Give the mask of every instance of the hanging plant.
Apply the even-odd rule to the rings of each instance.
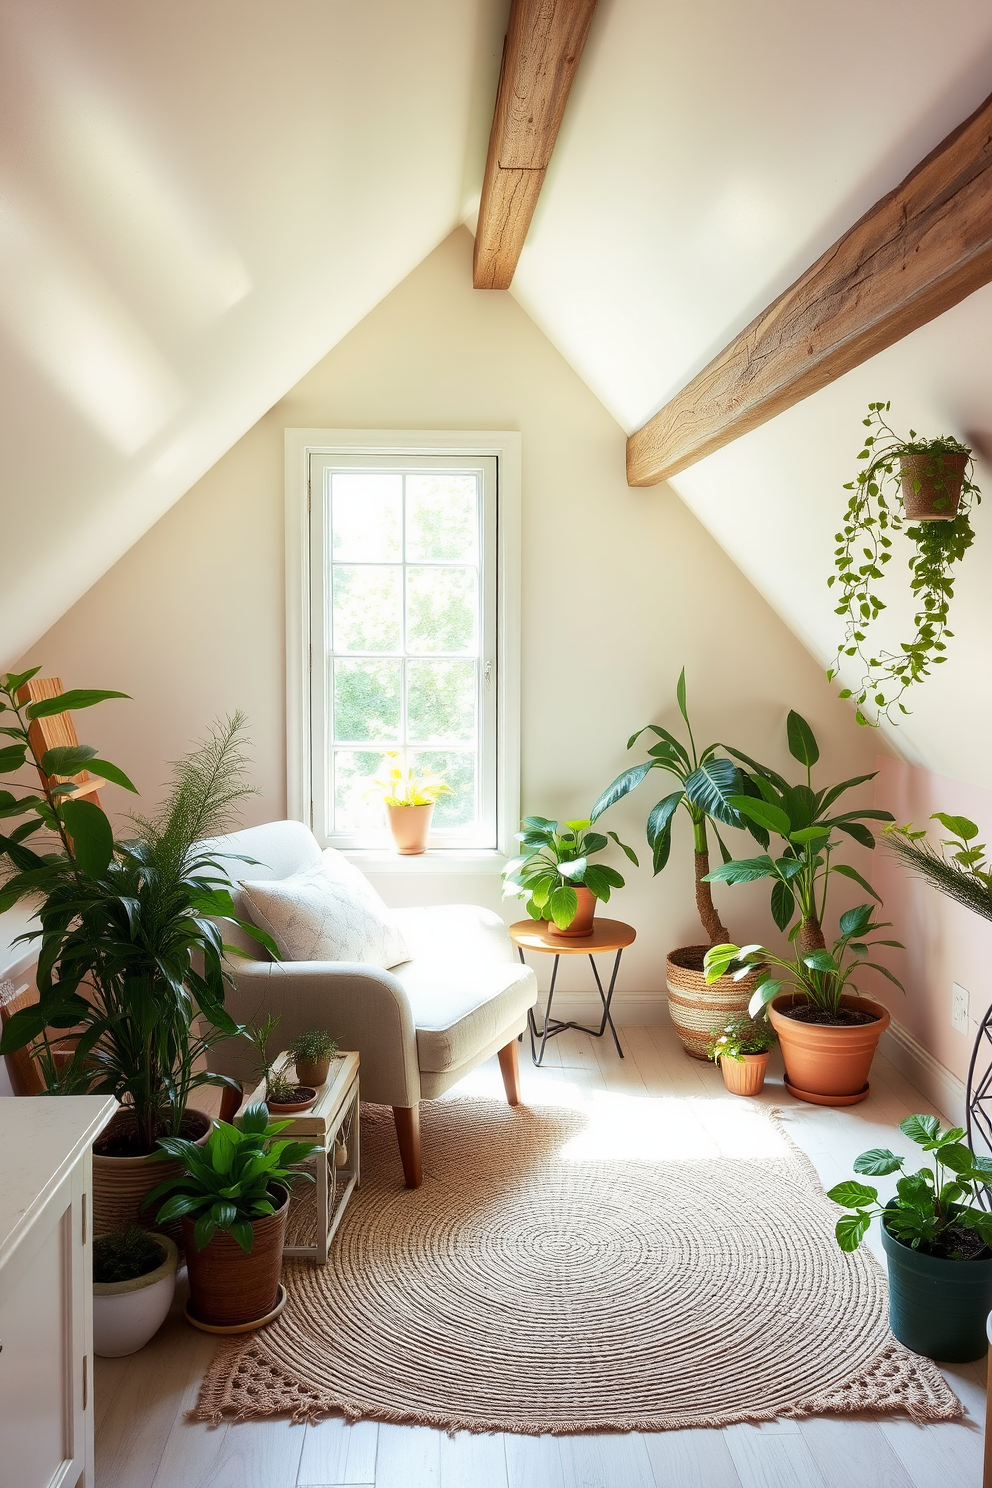
[[[953,570],[975,539],[968,513],[981,497],[973,478],[972,450],[951,435],[923,441],[911,428],[908,439],[901,439],[884,420],[890,403],[870,403],[863,423],[870,430],[858,459],[866,465],[844,489],[851,491],[842,531],[836,533],[835,572],[827,579],[828,587],[838,585],[842,599],[835,612],[844,618],[844,636],[827,678],[836,678],[843,657],[859,657],[866,669],[859,685],[842,689],[840,697],[855,699],[857,723],[876,727],[883,716],[893,723],[909,711],[901,700],[908,687],[925,679],[933,666],[945,661],[946,641],[954,634],[946,627],[954,582]],[[885,606],[875,589],[893,555],[891,533],[904,531],[914,548],[909,564],[915,606],[913,638],[894,652],[869,647],[868,630]]]

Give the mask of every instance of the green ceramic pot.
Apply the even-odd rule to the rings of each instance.
[[[881,1235],[888,1262],[890,1326],[896,1338],[914,1352],[945,1362],[968,1362],[985,1356],[989,1346],[985,1323],[992,1308],[992,1257],[961,1261],[935,1257],[907,1246],[890,1234],[883,1221]]]

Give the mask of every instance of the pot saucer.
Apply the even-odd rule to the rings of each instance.
[[[198,1319],[190,1308],[189,1298],[185,1303],[183,1311],[186,1319],[195,1328],[208,1333],[224,1335],[242,1334],[258,1330],[274,1320],[284,1310],[287,1300],[287,1291],[281,1282],[278,1288],[276,1304],[266,1315],[251,1321],[234,1325],[212,1325]]]
[[[789,1093],[796,1098],[808,1103],[825,1106],[837,1107],[848,1106],[859,1103],[868,1097],[871,1088],[867,1082],[859,1091],[852,1094],[840,1095],[829,1095],[805,1091],[794,1085],[786,1077],[784,1082]]]

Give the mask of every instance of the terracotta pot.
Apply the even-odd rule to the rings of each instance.
[[[390,829],[397,851],[401,855],[419,855],[426,851],[434,807],[433,803],[419,806],[401,806],[387,805],[386,809]]]
[[[589,936],[593,933],[595,913],[598,901],[591,891],[583,885],[573,885],[578,901],[575,915],[569,926],[560,929],[553,921],[546,921],[546,928],[549,935],[562,938],[579,938]]]
[[[274,1214],[252,1222],[254,1239],[251,1252],[246,1254],[230,1234],[218,1231],[201,1251],[196,1249],[193,1239],[195,1220],[184,1216],[182,1224],[190,1286],[190,1307],[198,1320],[213,1326],[236,1327],[250,1324],[271,1311],[276,1303],[282,1265],[282,1256],[289,1205],[289,1191],[274,1187],[269,1194],[274,1204],[282,1194],[282,1201]]]
[[[160,1234],[156,1236],[163,1259],[155,1269],[139,1277],[119,1282],[93,1284],[93,1347],[95,1355],[112,1358],[131,1355],[147,1343],[164,1321],[170,1310],[175,1290],[178,1255],[176,1244],[167,1236]]]
[[[690,946],[673,950],[667,958],[666,971],[669,1010],[672,1022],[687,1054],[701,1060],[707,1060],[709,1039],[713,1030],[724,1026],[732,1017],[745,1014],[752,995],[762,975],[756,970],[737,982],[728,974],[707,985],[703,969],[703,960],[708,946]]]
[[[769,1056],[768,1051],[756,1054],[744,1055],[738,1059],[722,1055],[719,1061],[726,1089],[730,1093],[742,1096],[757,1096],[763,1087]]]
[[[291,1102],[277,1102],[271,1099],[267,1103],[270,1114],[276,1117],[283,1117],[299,1113],[308,1109],[314,1104],[317,1098],[317,1090],[309,1086],[305,1086],[301,1083],[297,1089],[306,1089],[310,1091],[306,1098]]]
[[[781,994],[769,1006],[769,1018],[780,1040],[785,1067],[785,1083],[791,1094],[809,1103],[835,1106],[856,1104],[869,1094],[868,1075],[878,1041],[890,1022],[890,1013],[880,1004],[866,997],[842,996],[841,1005],[874,1014],[875,1021],[865,1024],[838,1026],[808,1023],[785,1016],[784,1009],[806,1001],[801,996]]]
[[[903,505],[906,518],[912,520],[953,520],[958,513],[963,479],[969,456],[964,452],[949,451],[937,456],[921,453],[900,457],[901,487]],[[919,490],[914,489],[914,483],[919,483]]]
[[[330,1065],[330,1057],[319,1060],[296,1059],[295,1064],[296,1077],[299,1085],[318,1088],[327,1082]]]
[[[147,1193],[167,1179],[178,1177],[182,1169],[178,1159],[153,1160],[150,1155],[134,1157],[115,1157],[93,1152],[93,1235],[101,1235],[133,1222],[150,1231],[161,1231],[177,1242],[181,1236],[178,1220],[160,1227],[156,1222],[154,1208],[141,1209],[141,1203]],[[212,1127],[212,1120],[203,1113],[188,1111],[188,1116],[202,1116],[203,1130],[193,1138],[197,1145],[204,1145]],[[127,1113],[119,1110],[101,1136],[105,1139],[127,1124]]]

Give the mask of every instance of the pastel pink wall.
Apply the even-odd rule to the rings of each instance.
[[[978,917],[907,872],[901,863],[884,848],[884,837],[873,856],[872,883],[884,901],[884,919],[893,921],[892,935],[906,944],[906,952],[892,951],[885,960],[906,987],[906,996],[879,977],[872,990],[890,1009],[894,1017],[939,1063],[964,1080],[977,1026],[992,999],[992,923]],[[889,758],[878,758],[874,805],[891,811],[899,823],[932,828],[931,838],[936,843],[944,830],[929,818],[937,811],[970,817],[981,828],[981,840],[992,840],[992,792]],[[956,1031],[951,1022],[952,984],[956,982],[970,992],[970,1023],[967,1035]]]

